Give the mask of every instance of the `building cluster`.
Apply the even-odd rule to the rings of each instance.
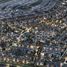
[[[11,21],[7,20],[8,21],[0,21],[0,62],[4,62],[10,64],[22,65],[25,64],[33,64],[33,66],[42,66],[49,67],[47,66],[53,67],[51,66],[56,67],[54,66],[59,67],[61,67],[58,65],[62,65],[62,66],[63,67],[63,65],[66,65],[67,65],[67,26],[65,22],[63,20],[47,19],[43,17],[41,18],[42,17],[38,17],[38,19],[33,19],[35,20],[31,19],[27,21],[25,20],[18,21],[20,20]],[[22,67],[21,65],[20,67]]]

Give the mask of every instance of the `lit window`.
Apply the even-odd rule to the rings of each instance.
[[[24,60],[21,62],[25,63],[25,60]]]
[[[44,56],[44,53],[41,53],[41,56]]]
[[[31,45],[30,48],[34,49],[33,48],[35,47]]]

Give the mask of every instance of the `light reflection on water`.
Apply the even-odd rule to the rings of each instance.
[[[9,1],[11,0],[0,0],[0,3],[3,3]]]
[[[41,14],[46,11],[48,11],[54,7],[57,1],[58,0],[0,0],[0,18],[13,17],[12,16],[12,12],[14,17],[15,15],[15,17],[18,16],[26,15],[35,14]],[[5,2],[6,2],[6,3],[5,4]],[[5,17],[5,16],[6,16],[7,17]]]

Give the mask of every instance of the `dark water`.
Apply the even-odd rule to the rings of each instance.
[[[64,11],[66,8],[63,7],[62,3],[64,0],[0,0],[0,20],[1,18],[12,18],[12,17],[17,17],[17,16],[24,16],[24,15],[26,16],[26,15],[28,16],[28,15],[30,15],[30,14],[35,14],[35,15],[37,14],[40,15],[40,12],[41,14],[44,14],[44,17],[45,15],[50,18],[50,17],[53,17],[53,18],[59,18],[59,16],[60,16],[60,18],[64,15],[63,13],[66,13]],[[59,11],[61,14],[59,15]],[[61,16],[62,13],[63,15]],[[58,17],[56,17],[58,15]],[[50,14],[48,15],[48,14]],[[64,9],[64,10],[63,10]],[[50,11],[51,10],[51,11]],[[50,17],[49,17],[50,16]]]
[[[21,6],[20,7],[22,6],[24,8],[28,8],[29,6],[32,10],[37,9],[41,9],[45,11],[46,11],[50,9],[56,4],[57,0],[10,0],[12,1],[6,0],[0,0],[1,6],[0,4],[0,8],[1,10],[4,6],[6,8],[4,9],[9,8],[11,9],[15,7],[17,10],[17,7]],[[5,2],[6,2],[6,3],[5,4]],[[8,6],[9,6],[9,7],[8,8]]]
[[[12,18],[12,17],[23,16],[25,15],[26,16],[27,15],[27,16],[31,14],[34,14],[35,16],[37,14],[40,15],[40,14],[44,14],[44,16],[46,15],[48,17],[50,18],[50,17],[53,17],[53,18],[61,18],[62,16],[66,15],[66,11],[63,10],[66,10],[66,8],[65,9],[63,5],[62,2],[64,2],[64,0],[0,0],[0,20],[1,18]],[[59,11],[61,14],[59,15]],[[57,15],[58,17],[56,17]],[[63,15],[61,16],[61,15]],[[62,7],[61,6],[62,6]],[[63,14],[62,14],[63,13]],[[50,16],[50,17],[49,17]]]
[[[1,2],[0,7],[0,18],[6,18],[13,17],[14,15],[14,17],[22,15],[36,14],[38,14],[35,12],[43,13],[44,11],[48,11],[55,6],[55,5],[57,1],[58,0],[9,0],[11,1],[7,0],[0,0],[0,4]]]
[[[4,3],[9,1],[11,0],[0,0],[0,3]]]

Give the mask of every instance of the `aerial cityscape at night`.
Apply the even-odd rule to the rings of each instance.
[[[67,67],[67,0],[0,0],[0,67]]]

